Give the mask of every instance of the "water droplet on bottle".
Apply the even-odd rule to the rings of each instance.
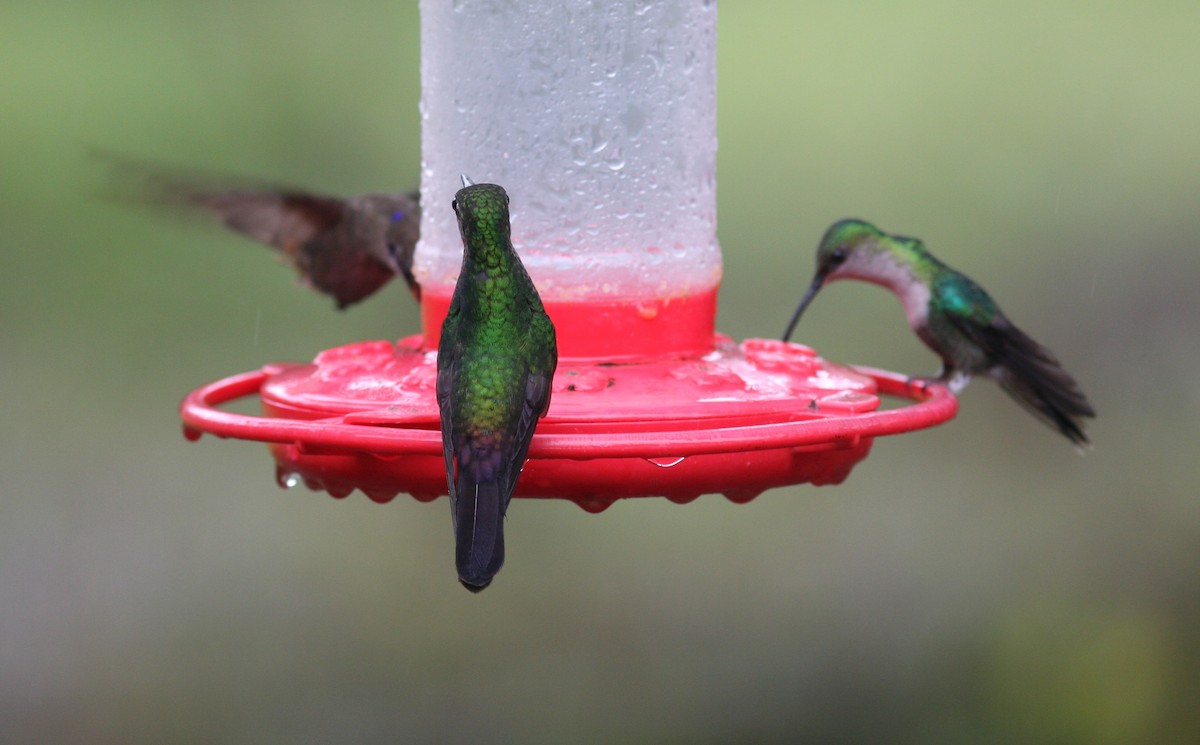
[[[636,310],[639,316],[645,320],[653,320],[659,313],[659,305],[655,302],[639,302],[636,306]],[[661,463],[656,463],[656,465],[664,465]],[[673,463],[669,465],[675,465]]]
[[[661,74],[664,64],[661,54],[654,52],[650,52],[646,55],[653,67],[652,75],[657,76]]]

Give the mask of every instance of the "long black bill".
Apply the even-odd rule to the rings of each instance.
[[[810,303],[824,283],[826,276],[824,273],[818,273],[814,278],[810,286],[801,300],[792,317],[783,337],[783,341],[790,341],[790,338],[803,312]]]

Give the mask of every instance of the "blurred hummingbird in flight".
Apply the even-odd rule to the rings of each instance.
[[[815,275],[792,317],[783,338],[787,342],[805,309],[825,283],[839,279],[858,279],[887,287],[900,298],[908,323],[920,339],[942,359],[943,368],[937,379],[956,393],[968,383],[971,376],[983,374],[995,380],[1015,401],[1066,437],[1079,449],[1090,444],[1080,420],[1096,415],[1078,384],[1064,369],[1053,354],[1014,325],[981,286],[933,256],[919,239],[888,234],[860,219],[844,219],[829,227],[817,250]]]
[[[438,352],[436,393],[440,411],[443,446],[456,544],[456,565],[461,584],[476,593],[488,586],[504,562],[503,522],[538,421],[548,410],[557,358],[556,333],[536,290],[510,239],[509,199],[503,187],[492,184],[472,184],[464,175],[463,186],[452,200],[464,246],[463,263],[442,328]]]
[[[347,198],[319,194],[292,187],[271,185],[145,164],[107,153],[96,154],[112,163],[116,174],[136,177],[140,199],[188,208],[215,216],[230,229],[274,249],[312,289],[333,297],[339,310],[365,299],[398,274],[404,278],[415,298],[420,299],[420,288],[412,272],[413,255],[419,236],[420,212],[419,193],[361,195]]]

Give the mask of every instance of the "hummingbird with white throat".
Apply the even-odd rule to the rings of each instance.
[[[973,375],[992,377],[1018,403],[1080,448],[1090,445],[1081,421],[1096,414],[1077,382],[1065,371],[1055,355],[1015,326],[980,285],[933,256],[918,239],[885,233],[866,221],[846,218],[829,227],[817,249],[815,276],[793,315],[783,338],[789,340],[799,319],[819,290],[833,279],[856,279],[887,287],[901,300],[908,323],[919,338],[943,360],[942,372],[935,378],[957,394]]]

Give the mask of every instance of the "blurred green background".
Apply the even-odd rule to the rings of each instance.
[[[1200,5],[1193,1],[1065,3],[725,3],[720,12],[720,235],[727,265],[718,326],[735,337],[777,337],[811,272],[815,243],[830,221],[853,214],[925,239],[936,253],[983,282],[1015,321],[1056,351],[1096,403],[1095,449],[1083,458],[984,381],[966,390],[958,419],[932,431],[876,441],[874,452],[841,487],[777,489],[742,507],[712,495],[684,507],[649,499],[590,516],[568,502],[517,502],[509,515],[509,563],[491,590],[473,597],[454,582],[447,505],[401,498],[388,505],[276,487],[264,447],[207,438],[194,445],[181,438],[175,406],[190,388],[274,359],[306,360],[323,347],[414,332],[417,311],[400,284],[347,313],[302,288],[260,248],[212,228],[104,201],[104,170],[84,155],[89,147],[342,193],[408,189],[419,180],[418,21],[415,2],[5,2],[0,7],[0,735],[8,742],[164,743],[487,742],[1195,743],[1200,740],[1200,504],[1197,496],[1200,321]],[[925,375],[938,364],[908,330],[895,299],[874,287],[841,282],[821,294],[798,333],[827,357]]]

